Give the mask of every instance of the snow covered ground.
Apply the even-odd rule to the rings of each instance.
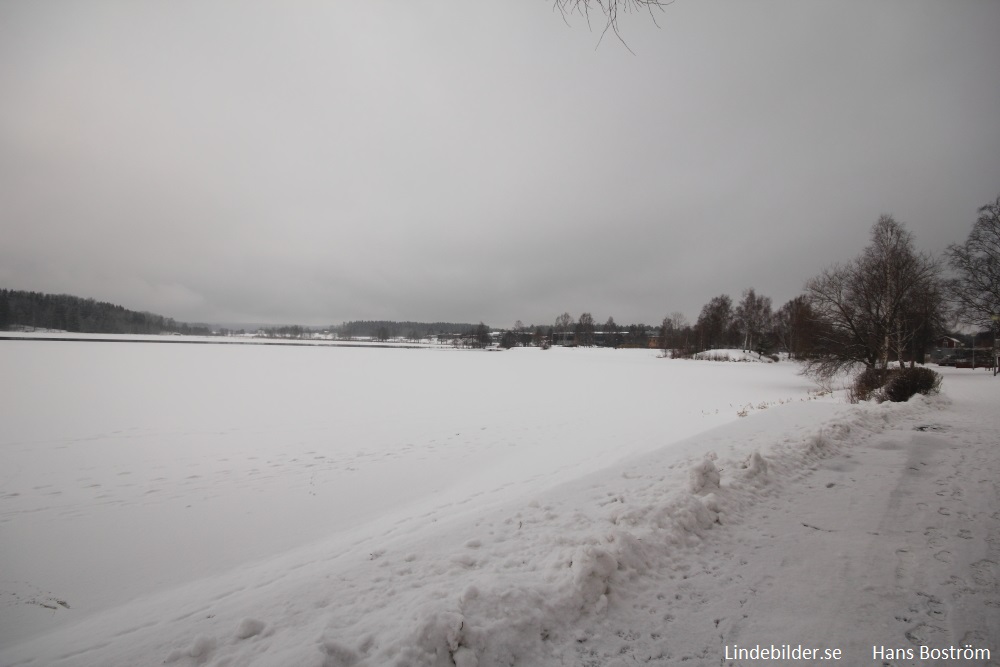
[[[753,664],[737,651],[783,644],[841,652],[842,664],[921,664],[919,648],[990,650],[967,664],[998,664],[1000,620],[1000,381],[981,371],[945,369],[945,394],[900,405],[844,405],[836,395],[817,397],[792,363],[748,364],[660,359],[655,351],[560,349],[503,352],[2,341],[0,350],[0,665],[510,665]]]

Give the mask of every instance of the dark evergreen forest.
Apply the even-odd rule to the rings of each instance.
[[[36,292],[0,289],[0,331],[21,327],[52,329],[85,333],[146,334],[175,333],[197,335],[210,334],[210,329],[204,325],[194,325],[176,321],[156,314],[129,310],[119,305],[62,294],[55,295]]]

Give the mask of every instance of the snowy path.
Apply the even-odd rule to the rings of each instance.
[[[753,661],[726,660],[738,647],[798,645],[820,649],[840,649],[846,664],[904,665],[937,663],[920,660],[920,647],[989,649],[993,661],[973,660],[957,664],[1000,664],[1000,434],[1000,386],[985,377],[948,372],[948,399],[933,399],[926,410],[914,405],[857,408],[855,417],[836,421],[827,436],[832,452],[800,477],[738,517],[738,525],[715,531],[677,577],[669,577],[644,591],[588,630],[599,637],[585,653],[594,665],[671,664],[690,659],[696,664],[748,664]],[[888,416],[884,425],[864,414]],[[654,609],[659,622],[649,620]]]

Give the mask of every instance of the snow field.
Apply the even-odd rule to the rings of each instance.
[[[420,469],[418,454],[406,453],[408,472],[374,488],[349,486],[367,520],[354,523],[338,515],[336,505],[301,519],[316,539],[284,538],[277,526],[291,510],[309,512],[289,498],[306,486],[304,474],[284,463],[267,492],[284,511],[257,524],[272,552],[144,594],[138,601],[120,600],[0,651],[0,664],[422,665],[673,664],[684,659],[718,664],[726,642],[809,641],[870,653],[866,641],[976,641],[996,648],[999,507],[995,480],[981,470],[997,470],[996,415],[981,410],[996,405],[996,390],[978,377],[951,375],[968,406],[960,409],[947,398],[916,399],[905,405],[850,406],[809,397],[787,364],[734,364],[661,360],[619,351],[517,350],[512,354],[449,353],[432,364],[505,364],[490,371],[507,381],[491,400],[495,412],[529,376],[528,396],[548,396],[544,410],[521,409],[475,430],[489,415],[483,411],[465,424],[474,435]],[[246,480],[217,489],[229,502],[205,507],[220,529],[243,533],[231,510],[246,506],[245,487],[261,488]],[[523,434],[513,426],[537,429],[531,452],[490,451],[490,430]],[[412,433],[436,425],[425,397],[403,413]],[[732,402],[786,402],[741,420],[723,392],[751,391]],[[176,547],[158,555],[151,570],[176,568],[171,561],[202,546],[183,535]],[[627,394],[638,406],[579,389],[598,384],[642,389]],[[408,494],[399,488],[414,474],[447,488]],[[32,513],[7,510],[0,531],[30,516],[54,514],[47,506]],[[570,381],[554,393],[530,391],[557,378]],[[447,393],[447,406],[473,410],[475,403]],[[391,436],[373,428],[369,438],[391,450]],[[11,619],[36,606],[21,604],[2,608]],[[322,487],[313,498],[351,502]],[[310,423],[288,420],[285,427],[301,435]],[[437,466],[446,467],[456,483],[433,476]],[[301,421],[318,407],[310,404],[293,413]],[[913,520],[930,524],[918,530],[897,527]],[[187,519],[176,509],[164,526]],[[406,395],[409,382],[403,373],[395,377]],[[942,432],[963,446],[943,446]],[[910,482],[933,469],[925,485]],[[375,480],[393,469],[375,466]],[[354,402],[355,417],[370,407]],[[109,464],[119,451],[101,452]],[[860,631],[855,619],[870,614]]]
[[[463,351],[4,341],[1,347],[3,430],[0,436],[0,558],[5,583],[0,590],[0,645],[5,645],[143,595],[224,572],[240,565],[334,536],[425,529],[428,522],[502,503],[735,418],[735,406],[763,394],[774,401],[804,396],[810,386],[789,367],[770,375],[764,393],[756,376],[718,387],[711,401],[683,389],[691,382],[721,384],[726,369],[681,364],[665,384],[662,363],[649,351],[519,349],[501,354]],[[671,414],[671,433],[650,432],[652,414]],[[58,600],[68,603],[73,613],[51,614]]]

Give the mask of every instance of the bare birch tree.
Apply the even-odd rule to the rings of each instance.
[[[995,326],[994,316],[1000,315],[1000,195],[995,201],[980,208],[978,217],[964,245],[950,245],[946,252],[950,264],[957,276],[948,282],[948,293],[963,321],[969,324],[981,327]]]
[[[928,254],[915,252],[911,233],[889,215],[882,215],[872,227],[870,243],[859,257],[846,265],[835,265],[808,282],[807,291],[813,311],[822,322],[819,355],[808,362],[810,369],[821,375],[830,376],[843,368],[860,362],[869,368],[887,369],[891,350],[901,362],[901,355],[916,332],[912,321],[907,317],[909,304],[929,301],[920,296],[938,289],[938,265]]]
[[[754,342],[759,341],[769,326],[772,316],[772,305],[770,297],[757,294],[752,287],[744,291],[742,299],[735,311],[735,317],[743,335],[743,351],[755,351]]]

